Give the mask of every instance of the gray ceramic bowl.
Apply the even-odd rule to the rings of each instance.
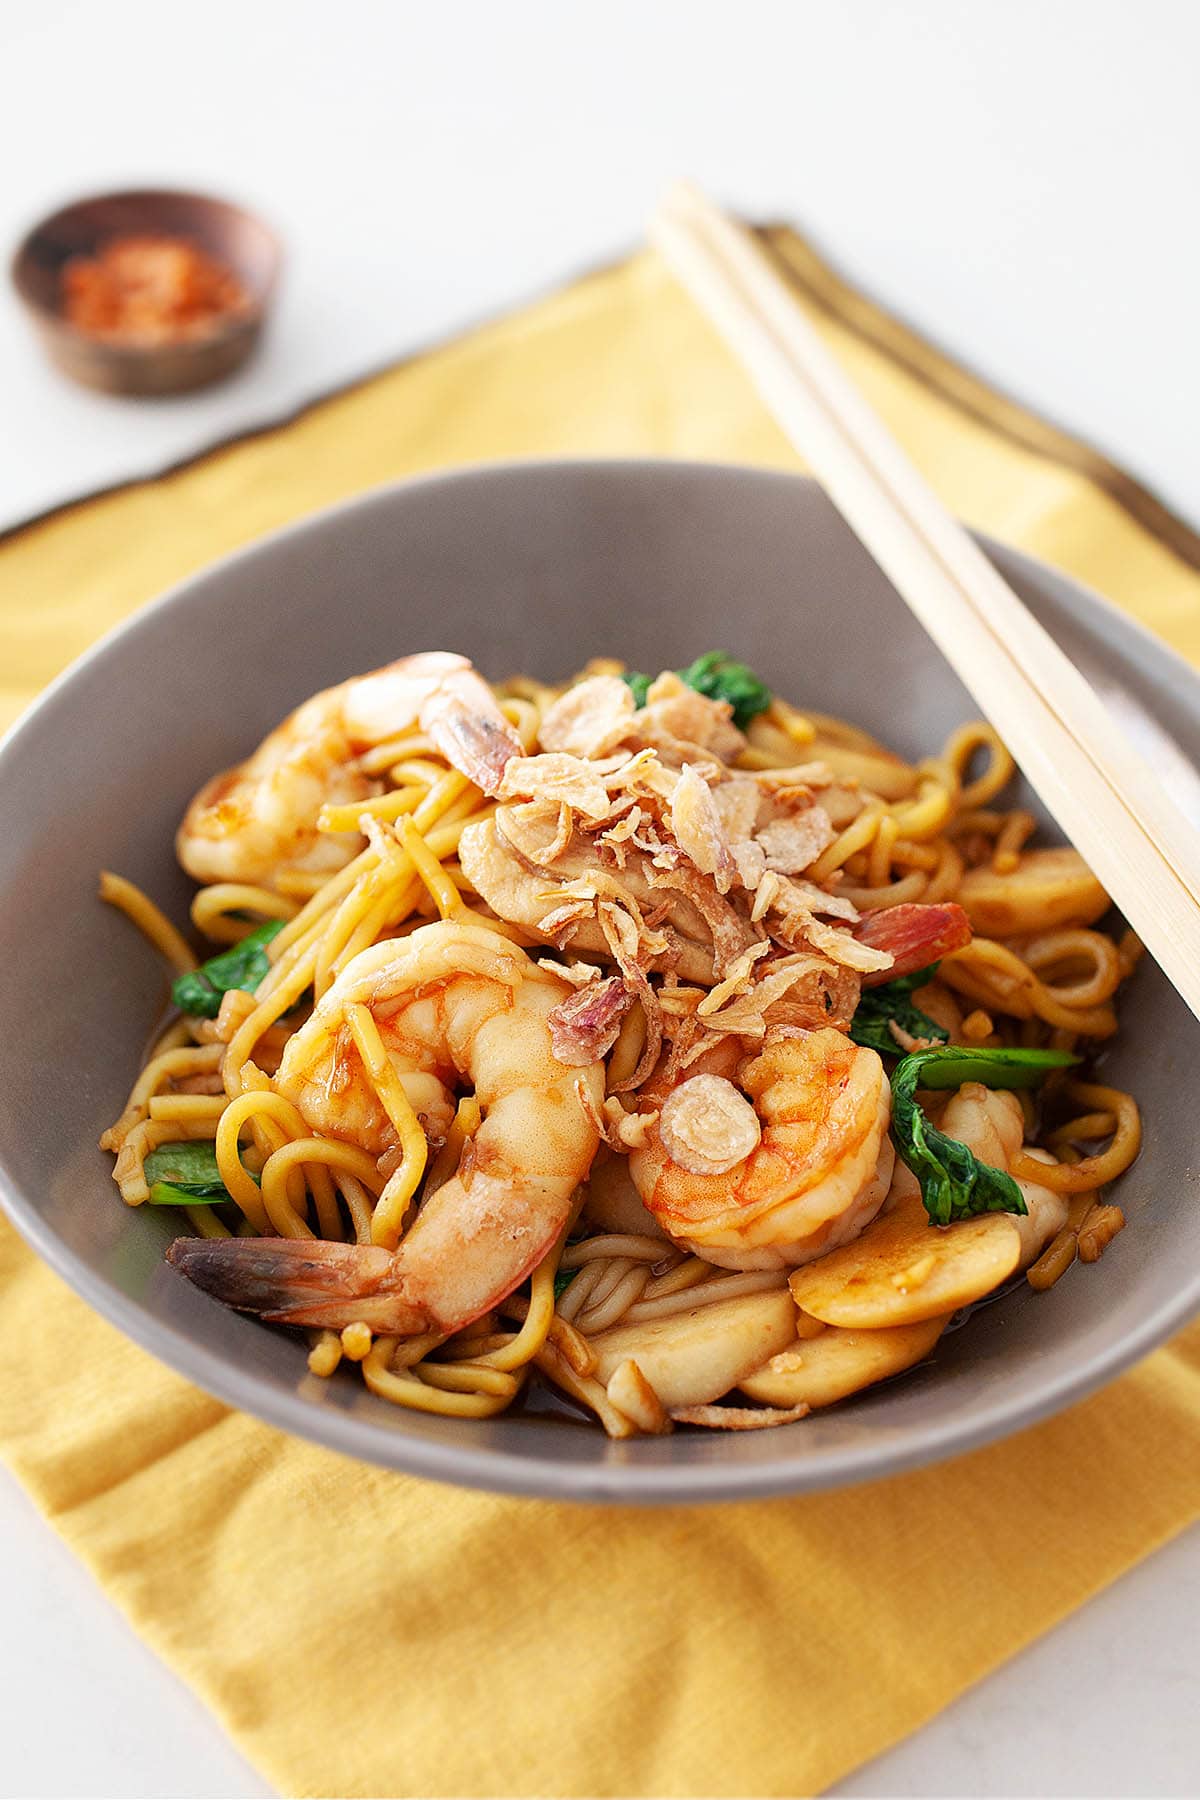
[[[19,1230],[80,1294],[144,1346],[223,1399],[341,1451],[431,1477],[526,1493],[626,1501],[732,1498],[810,1490],[886,1474],[963,1451],[1037,1420],[1082,1395],[1158,1344],[1200,1305],[1200,1227],[1192,1107],[1179,1104],[1200,1050],[1200,1029],[1153,966],[1138,972],[1108,1066],[1145,1106],[1148,1147],[1119,1190],[1132,1225],[1096,1269],[1077,1269],[1046,1297],[1021,1287],[982,1309],[918,1371],[790,1428],[744,1435],[691,1433],[613,1444],[596,1428],[550,1409],[476,1424],[417,1416],[372,1398],[354,1375],[324,1383],[308,1375],[301,1341],[226,1312],[163,1265],[173,1221],[120,1204],[96,1135],[115,1116],[166,995],[162,967],[126,921],[94,899],[101,864],[133,877],[182,920],[190,891],[170,852],[175,821],[201,779],[238,758],[300,698],[339,679],[419,648],[461,648],[494,677],[522,668],[555,677],[606,651],[647,669],[681,664],[714,645],[741,655],[787,695],[860,721],[912,756],[927,751],[975,708],[818,489],[798,478],[731,468],[651,463],[562,463],[478,469],[389,488],[288,530],[192,579],[99,646],[55,684],[0,751],[0,947],[6,1027],[0,1037],[0,1190]],[[1178,661],[1096,598],[1029,559],[992,545],[991,554],[1049,628],[1167,762],[1189,802],[1190,762],[1200,760],[1200,682]]]

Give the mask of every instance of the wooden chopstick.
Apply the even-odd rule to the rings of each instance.
[[[1200,837],[1173,805],[1149,766],[1122,735],[1088,683],[933,493],[827,350],[774,265],[753,235],[689,186],[673,187],[651,222],[651,238],[754,380],[767,405],[864,545],[869,550],[1011,749],[1031,783],[1193,1011],[1200,1018]]]
[[[680,186],[669,196],[662,213],[669,234],[680,230],[699,242],[730,271],[751,305],[761,304],[764,318],[803,381],[813,418],[803,435],[793,429],[793,441],[810,460],[823,485],[935,639],[941,599],[922,582],[910,594],[884,556],[887,543],[879,534],[895,524],[923,541],[926,557],[936,559],[1000,640],[1001,647],[1023,665],[1030,680],[1099,767],[1111,786],[1137,808],[1138,822],[1155,838],[1200,902],[1200,840],[1164,797],[1159,783],[1138,754],[1112,728],[1111,720],[1087,682],[960,526],[948,514],[834,360],[754,237],[691,189]],[[891,521],[881,517],[878,502],[890,499]],[[904,544],[901,552],[921,554],[921,546]],[[827,448],[817,442],[817,429],[829,440]]]

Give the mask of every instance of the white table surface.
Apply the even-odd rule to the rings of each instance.
[[[0,0],[0,243],[61,199],[136,181],[193,184],[248,199],[283,230],[290,260],[276,328],[260,361],[226,388],[188,399],[136,405],[69,390],[41,366],[10,298],[0,298],[0,527],[88,489],[156,468],[607,258],[635,242],[652,199],[671,174],[686,171],[750,214],[793,217],[852,276],[999,383],[1098,443],[1200,522],[1195,416],[1200,276],[1193,189],[1200,158],[1200,7],[1189,0],[1011,0],[994,8],[948,0],[860,0],[838,7],[806,0],[505,0],[505,4],[218,0],[188,11],[156,0]],[[1186,1794],[1199,1788],[1200,1533],[1156,1556],[839,1791],[854,1795]],[[7,1477],[0,1476],[0,1795],[225,1795],[267,1793],[193,1697],[144,1649]]]

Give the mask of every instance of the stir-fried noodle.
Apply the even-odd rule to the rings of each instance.
[[[144,892],[107,873],[100,889],[167,958],[186,1006],[161,1035],[103,1143],[126,1204],[176,1205],[196,1236],[171,1251],[181,1270],[232,1304],[308,1329],[314,1376],[356,1361],[371,1391],[408,1409],[481,1419],[505,1411],[537,1372],[621,1437],[687,1423],[743,1427],[783,1422],[921,1359],[954,1313],[1024,1268],[1036,1289],[1098,1254],[1124,1220],[1099,1194],[1136,1156],[1141,1130],[1134,1100],[1079,1070],[1117,1030],[1115,1000],[1141,949],[1130,933],[1101,930],[1109,902],[1073,850],[1035,847],[1033,816],[1002,801],[1015,767],[990,726],[966,724],[935,754],[909,764],[850,723],[794,707],[718,657],[649,683],[604,660],[561,688],[520,677],[489,689],[460,657],[417,657],[308,701],[245,764],[202,789],[179,830],[179,858],[199,880],[190,923],[218,960],[204,965]],[[250,1274],[242,1237],[273,1243],[267,1273]],[[886,1080],[911,1055],[911,1082]]]

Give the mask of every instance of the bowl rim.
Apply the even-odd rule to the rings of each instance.
[[[22,232],[7,260],[9,285],[26,311],[39,325],[77,343],[102,351],[111,358],[137,364],[168,349],[174,354],[203,350],[260,328],[272,304],[279,282],[285,255],[281,234],[255,209],[225,195],[189,188],[158,185],[122,187],[88,193],[47,210]],[[165,199],[188,201],[235,215],[261,232],[270,252],[269,267],[261,285],[249,293],[249,310],[219,325],[203,337],[165,344],[140,345],[110,343],[78,328],[58,308],[48,305],[29,290],[24,267],[34,239],[66,216],[98,203],[114,201],[156,201]]]
[[[128,1337],[189,1380],[240,1412],[344,1455],[436,1481],[513,1495],[588,1502],[650,1504],[762,1499],[837,1489],[896,1475],[976,1450],[1080,1401],[1161,1345],[1200,1309],[1200,1268],[1120,1341],[1089,1354],[1088,1360],[997,1399],[985,1399],[967,1424],[935,1425],[907,1444],[861,1444],[814,1468],[792,1454],[744,1466],[732,1461],[682,1466],[603,1462],[578,1464],[549,1456],[439,1443],[397,1431],[384,1432],[354,1413],[313,1405],[298,1392],[280,1393],[178,1328],[143,1314],[56,1235],[11,1175],[0,1142],[0,1206],[26,1243],[86,1302]],[[484,480],[538,479],[561,469],[614,471],[645,480],[665,471],[726,481],[730,476],[816,488],[812,478],[790,471],[734,463],[647,457],[563,457],[482,461],[384,483],[291,522],[191,573],[102,636],[54,678],[0,738],[0,781],[32,722],[86,670],[117,649],[152,617],[189,603],[195,585],[273,551],[276,545],[322,530],[328,521],[387,505],[395,494]],[[978,531],[972,533],[985,551],[1024,566],[1035,576],[1094,604],[1106,645],[1125,663],[1135,648],[1165,664],[1200,718],[1200,676],[1169,646],[1103,596],[1045,562]]]

